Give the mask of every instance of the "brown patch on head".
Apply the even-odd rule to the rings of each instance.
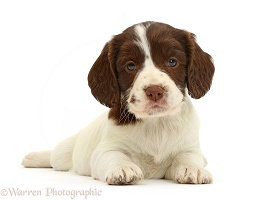
[[[151,47],[151,54],[153,61],[158,68],[167,73],[176,84],[183,93],[185,93],[185,88],[187,87],[190,96],[197,99],[205,95],[208,91],[210,89],[214,72],[214,67],[211,56],[203,51],[196,42],[193,34],[183,30],[177,29],[169,25],[161,23],[153,23],[147,30],[146,34]],[[171,58],[176,60],[177,64],[175,67],[168,66],[168,63]]]
[[[184,95],[186,84],[186,80],[187,74],[186,69],[188,61],[186,51],[184,44],[186,35],[184,31],[176,29],[166,24],[158,23],[153,23],[148,29],[146,33],[148,41],[149,41],[151,49],[151,54],[153,61],[158,68],[162,71],[168,74],[182,92]],[[176,61],[176,66],[169,66],[169,60],[172,59]]]
[[[117,80],[122,98],[119,105],[115,106],[110,110],[109,114],[109,118],[114,119],[117,125],[133,124],[138,121],[134,115],[128,111],[127,106],[127,91],[131,88],[137,74],[140,70],[144,61],[144,55],[141,50],[136,43],[138,38],[134,31],[134,27],[132,26],[127,29],[122,33],[114,37],[111,42],[115,48],[111,51],[113,56],[113,61],[117,75]],[[128,65],[134,65],[136,70],[130,70]]]
[[[134,41],[125,41],[120,47],[116,63],[116,67],[118,75],[118,81],[120,88],[121,92],[126,92],[132,85],[137,74],[141,69],[144,61],[144,55],[141,51],[141,50],[138,46]],[[135,70],[129,70],[128,68],[131,64],[135,66]]]
[[[136,45],[137,37],[134,31],[134,27],[130,27],[122,33],[113,37],[113,39],[106,44],[100,55],[94,64],[89,73],[88,78],[88,82],[92,93],[97,100],[101,103],[111,108],[109,114],[109,118],[115,119],[120,124],[124,124],[133,123],[137,120],[134,115],[128,112],[126,104],[127,104],[126,99],[121,100],[121,95],[126,97],[126,93],[133,83],[134,80],[137,73],[141,68],[144,61],[144,56],[140,48]],[[128,65],[132,65],[130,64],[134,64],[136,68],[135,70],[129,70]]]

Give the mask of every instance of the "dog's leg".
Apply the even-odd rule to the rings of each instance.
[[[205,159],[201,154],[201,153],[196,152],[194,153],[186,153],[180,154],[173,160],[172,164],[168,169],[166,172],[165,177],[167,179],[169,179],[179,183],[200,184],[204,184],[211,183],[212,181],[212,177],[210,173],[210,172],[203,168],[207,163]]]
[[[111,185],[115,185],[134,184],[143,179],[143,174],[140,168],[131,161],[126,155],[121,152],[117,151],[95,151],[93,155],[92,156],[91,161],[92,177],[99,179]]]
[[[52,167],[50,163],[50,159],[52,151],[50,150],[48,151],[32,152],[25,156],[22,162],[22,164],[24,167],[33,168],[48,168]]]
[[[77,140],[78,134],[75,135],[64,140],[57,145],[53,151],[51,155],[50,161],[51,165],[55,170],[62,171],[67,171],[71,169],[73,165],[72,162],[72,157],[75,144]]]
[[[71,137],[66,139],[57,145],[55,149],[52,151],[46,151],[32,152],[25,156],[24,160],[23,158],[22,164],[24,167],[39,168],[48,168],[52,167],[57,170],[62,171],[67,171],[71,169],[72,165],[72,155],[74,147],[77,137],[77,135],[75,135]]]

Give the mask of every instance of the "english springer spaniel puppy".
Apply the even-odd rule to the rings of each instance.
[[[207,163],[202,154],[199,143],[199,123],[197,115],[188,95],[193,98],[198,99],[205,95],[211,86],[214,68],[211,56],[203,51],[195,41],[195,35],[187,31],[178,29],[166,24],[154,22],[145,22],[131,26],[121,33],[113,37],[104,47],[100,55],[92,66],[88,76],[88,83],[94,97],[102,104],[110,108],[107,112],[102,114],[84,129],[73,136],[62,141],[53,151],[33,152],[25,157],[22,164],[26,167],[52,167],[56,170],[65,171],[72,170],[81,175],[91,176],[112,185],[134,184],[144,178],[164,178],[179,183],[185,183],[204,184],[212,182],[212,175],[204,168]]]

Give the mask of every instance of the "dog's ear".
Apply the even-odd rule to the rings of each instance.
[[[116,73],[114,65],[111,60],[113,56],[114,55],[110,55],[114,52],[110,49],[112,48],[109,41],[104,47],[100,55],[95,62],[92,67],[88,75],[88,84],[91,89],[91,92],[96,99],[102,104],[108,107],[113,107],[120,102],[120,92],[117,80]]]
[[[214,73],[215,69],[212,60],[211,56],[202,50],[195,40],[195,35],[191,33],[188,33],[189,45],[189,59],[187,71],[187,83],[188,91],[189,95],[193,98],[198,99],[204,96],[209,90],[211,86],[212,80]]]

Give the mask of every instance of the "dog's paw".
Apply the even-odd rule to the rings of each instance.
[[[135,165],[130,165],[132,166],[121,166],[111,170],[108,172],[105,181],[110,185],[123,185],[134,184],[143,179],[143,174],[140,168]]]
[[[182,164],[177,167],[174,180],[179,183],[190,184],[207,184],[212,183],[212,176],[209,171],[206,170],[202,168],[189,165],[184,165]]]
[[[42,168],[51,167],[50,162],[50,156],[51,152],[49,151],[43,151],[39,152],[32,152],[26,155],[23,160],[21,164],[25,167],[32,168],[37,168],[44,167]]]
[[[22,165],[25,167],[36,167],[38,164],[38,157],[36,152],[32,152],[30,153],[24,157],[23,162],[22,160]]]

